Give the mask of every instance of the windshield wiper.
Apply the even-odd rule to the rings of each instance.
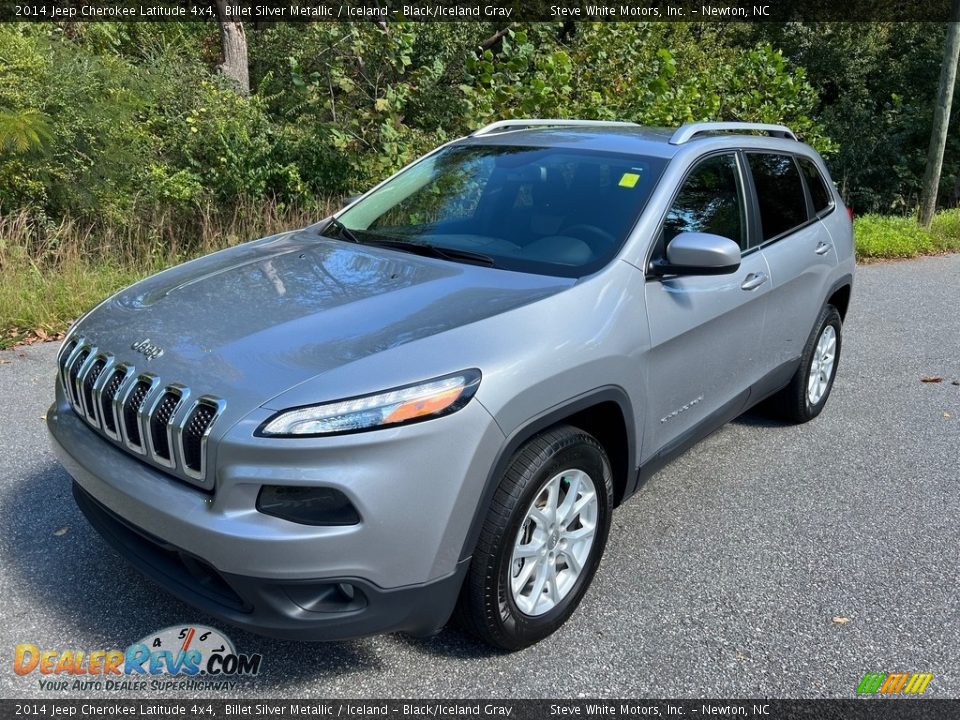
[[[333,217],[323,230],[324,234],[331,228],[335,228],[340,236],[355,244],[360,244],[361,242],[359,238],[354,233],[335,217]]]
[[[496,263],[493,257],[481,253],[455,248],[443,247],[426,243],[422,243],[396,238],[378,237],[361,240],[360,243],[392,248],[424,256],[433,257],[449,260],[466,262],[490,267],[494,267]]]

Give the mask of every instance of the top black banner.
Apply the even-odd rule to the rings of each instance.
[[[0,0],[0,22],[106,22],[215,21],[222,18],[255,22],[346,22],[350,21],[489,22],[539,21],[570,22],[704,22],[717,23],[740,22],[840,21],[853,22],[947,22],[952,16],[952,5],[960,5],[960,0],[866,0],[637,0],[490,0],[486,2],[468,2],[461,0],[368,0],[364,1],[306,0]]]

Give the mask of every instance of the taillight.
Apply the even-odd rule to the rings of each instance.
[[[848,216],[851,222],[853,221],[855,216],[853,210],[850,206],[846,208]]]

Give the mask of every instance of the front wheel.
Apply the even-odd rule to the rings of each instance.
[[[833,305],[826,305],[822,310],[804,349],[800,364],[790,384],[775,397],[775,403],[781,415],[787,420],[798,423],[808,422],[820,414],[830,395],[837,370],[841,347],[842,320],[838,311]]]
[[[511,651],[526,647],[550,635],[570,617],[583,597],[600,562],[609,529],[613,495],[611,466],[603,448],[590,434],[571,426],[559,426],[530,440],[515,453],[497,491],[483,527],[460,600],[458,616],[468,630],[494,646]]]

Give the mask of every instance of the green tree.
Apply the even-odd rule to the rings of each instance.
[[[645,125],[674,126],[693,120],[739,120],[787,123],[825,153],[835,148],[811,114],[818,98],[801,68],[791,65],[781,53],[764,43],[744,48],[725,45],[719,33],[683,24],[578,23],[575,35],[564,34],[562,25],[532,24],[515,28],[504,39],[499,54],[489,50],[467,61],[468,80],[461,87],[466,99],[467,125],[474,125],[505,117],[576,117],[594,119],[628,119]]]
[[[732,42],[766,42],[780,50],[791,62],[806,69],[806,78],[816,91],[817,100],[812,112],[829,136],[838,144],[838,151],[827,159],[845,201],[859,212],[912,212],[918,204],[933,111],[930,99],[935,96],[943,51],[943,36],[926,23],[797,23],[756,23],[736,27]],[[960,136],[956,114],[950,124],[940,187],[941,196],[954,203],[960,198]]]

